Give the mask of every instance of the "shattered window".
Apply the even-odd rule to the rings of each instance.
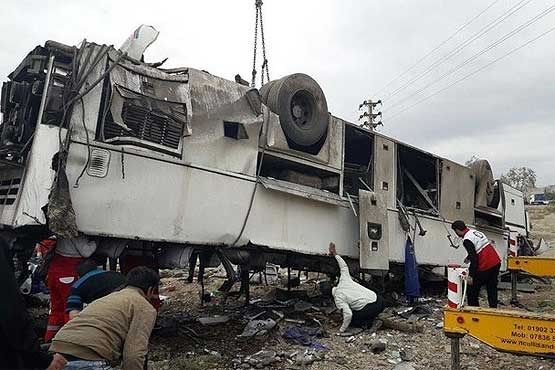
[[[397,163],[398,167],[397,197],[402,204],[407,207],[419,210],[432,214],[437,214],[439,193],[438,168],[438,159],[428,154],[403,145],[398,145],[398,159]]]
[[[106,118],[102,130],[104,141],[119,144],[129,144],[148,147],[175,154],[179,152],[178,151],[186,122],[186,106],[182,103],[163,100],[156,97],[138,93],[118,85],[114,85],[111,104],[109,109],[106,113]]]
[[[373,136],[368,132],[356,127],[350,125],[346,125],[345,130],[344,161],[344,176],[343,180],[344,186],[344,192],[357,197],[359,189],[367,190],[366,185],[372,186],[373,182],[373,170],[372,166],[373,162]]]

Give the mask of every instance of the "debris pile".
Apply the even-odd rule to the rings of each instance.
[[[265,284],[253,286],[250,305],[244,306],[244,300],[230,300],[224,306],[218,296],[201,306],[198,285],[185,283],[186,275],[179,271],[163,271],[161,291],[168,297],[159,314],[151,340],[151,349],[149,355],[149,370],[256,369],[303,369],[318,370],[341,369],[381,369],[392,370],[440,369],[449,368],[450,344],[443,332],[442,310],[445,303],[443,296],[423,299],[414,306],[397,305],[386,309],[370,327],[365,329],[349,328],[348,333],[337,333],[341,323],[341,316],[330,299],[325,299],[313,293],[313,284],[304,280],[298,288],[288,290]],[[516,361],[514,356],[497,352],[467,336],[461,340],[461,355],[466,369],[481,369],[494,362],[499,369],[509,368],[519,370],[555,368],[555,362],[528,357],[526,362]],[[531,309],[552,308],[553,285],[541,285],[534,296],[523,294],[522,299]],[[216,290],[226,276],[207,270],[206,291]],[[500,300],[509,302],[509,292],[500,291]]]

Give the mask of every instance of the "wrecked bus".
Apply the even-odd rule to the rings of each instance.
[[[132,247],[155,255],[162,267],[185,267],[192,250],[216,250],[237,265],[257,270],[269,262],[298,269],[331,272],[335,266],[326,256],[328,243],[333,240],[355,270],[380,274],[389,270],[391,263],[403,263],[406,238],[411,236],[419,265],[435,267],[463,261],[465,248],[450,248],[450,223],[457,218],[477,227],[491,239],[503,261],[507,255],[509,215],[520,220],[520,215],[510,210],[524,202],[513,194],[507,204],[503,183],[494,180],[488,164],[482,160],[470,168],[361,127],[328,113],[326,97],[316,81],[305,74],[293,74],[265,84],[259,91],[195,68],[163,68],[157,63],[146,63],[130,48],[128,54],[113,47],[83,41],[77,48],[50,41],[30,52],[2,85],[1,106],[2,118],[0,152],[0,221],[3,233],[15,237],[17,246],[25,250],[53,232],[61,238],[82,234],[99,238],[98,253],[116,257]]]

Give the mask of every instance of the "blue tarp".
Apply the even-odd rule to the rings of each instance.
[[[420,285],[419,281],[417,263],[415,255],[414,246],[410,238],[411,237],[407,237],[405,248],[405,295],[410,303],[416,298],[420,297]]]

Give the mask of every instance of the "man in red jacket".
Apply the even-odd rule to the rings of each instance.
[[[463,221],[459,220],[452,223],[452,228],[458,236],[463,239],[463,244],[468,254],[467,259],[470,263],[468,285],[467,293],[469,306],[479,306],[479,297],[481,286],[485,284],[487,291],[489,307],[493,308],[497,308],[498,298],[497,284],[501,261],[497,252],[487,237],[482,233],[476,230],[468,228]]]
[[[96,249],[96,242],[85,236],[77,236],[79,237],[68,239],[58,239],[54,247],[55,249],[52,259],[48,268],[47,283],[50,293],[51,299],[49,317],[44,339],[46,343],[52,339],[60,328],[69,320],[69,316],[66,312],[66,303],[74,282],[78,280],[79,277],[76,270],[77,265],[86,258],[90,257]]]

